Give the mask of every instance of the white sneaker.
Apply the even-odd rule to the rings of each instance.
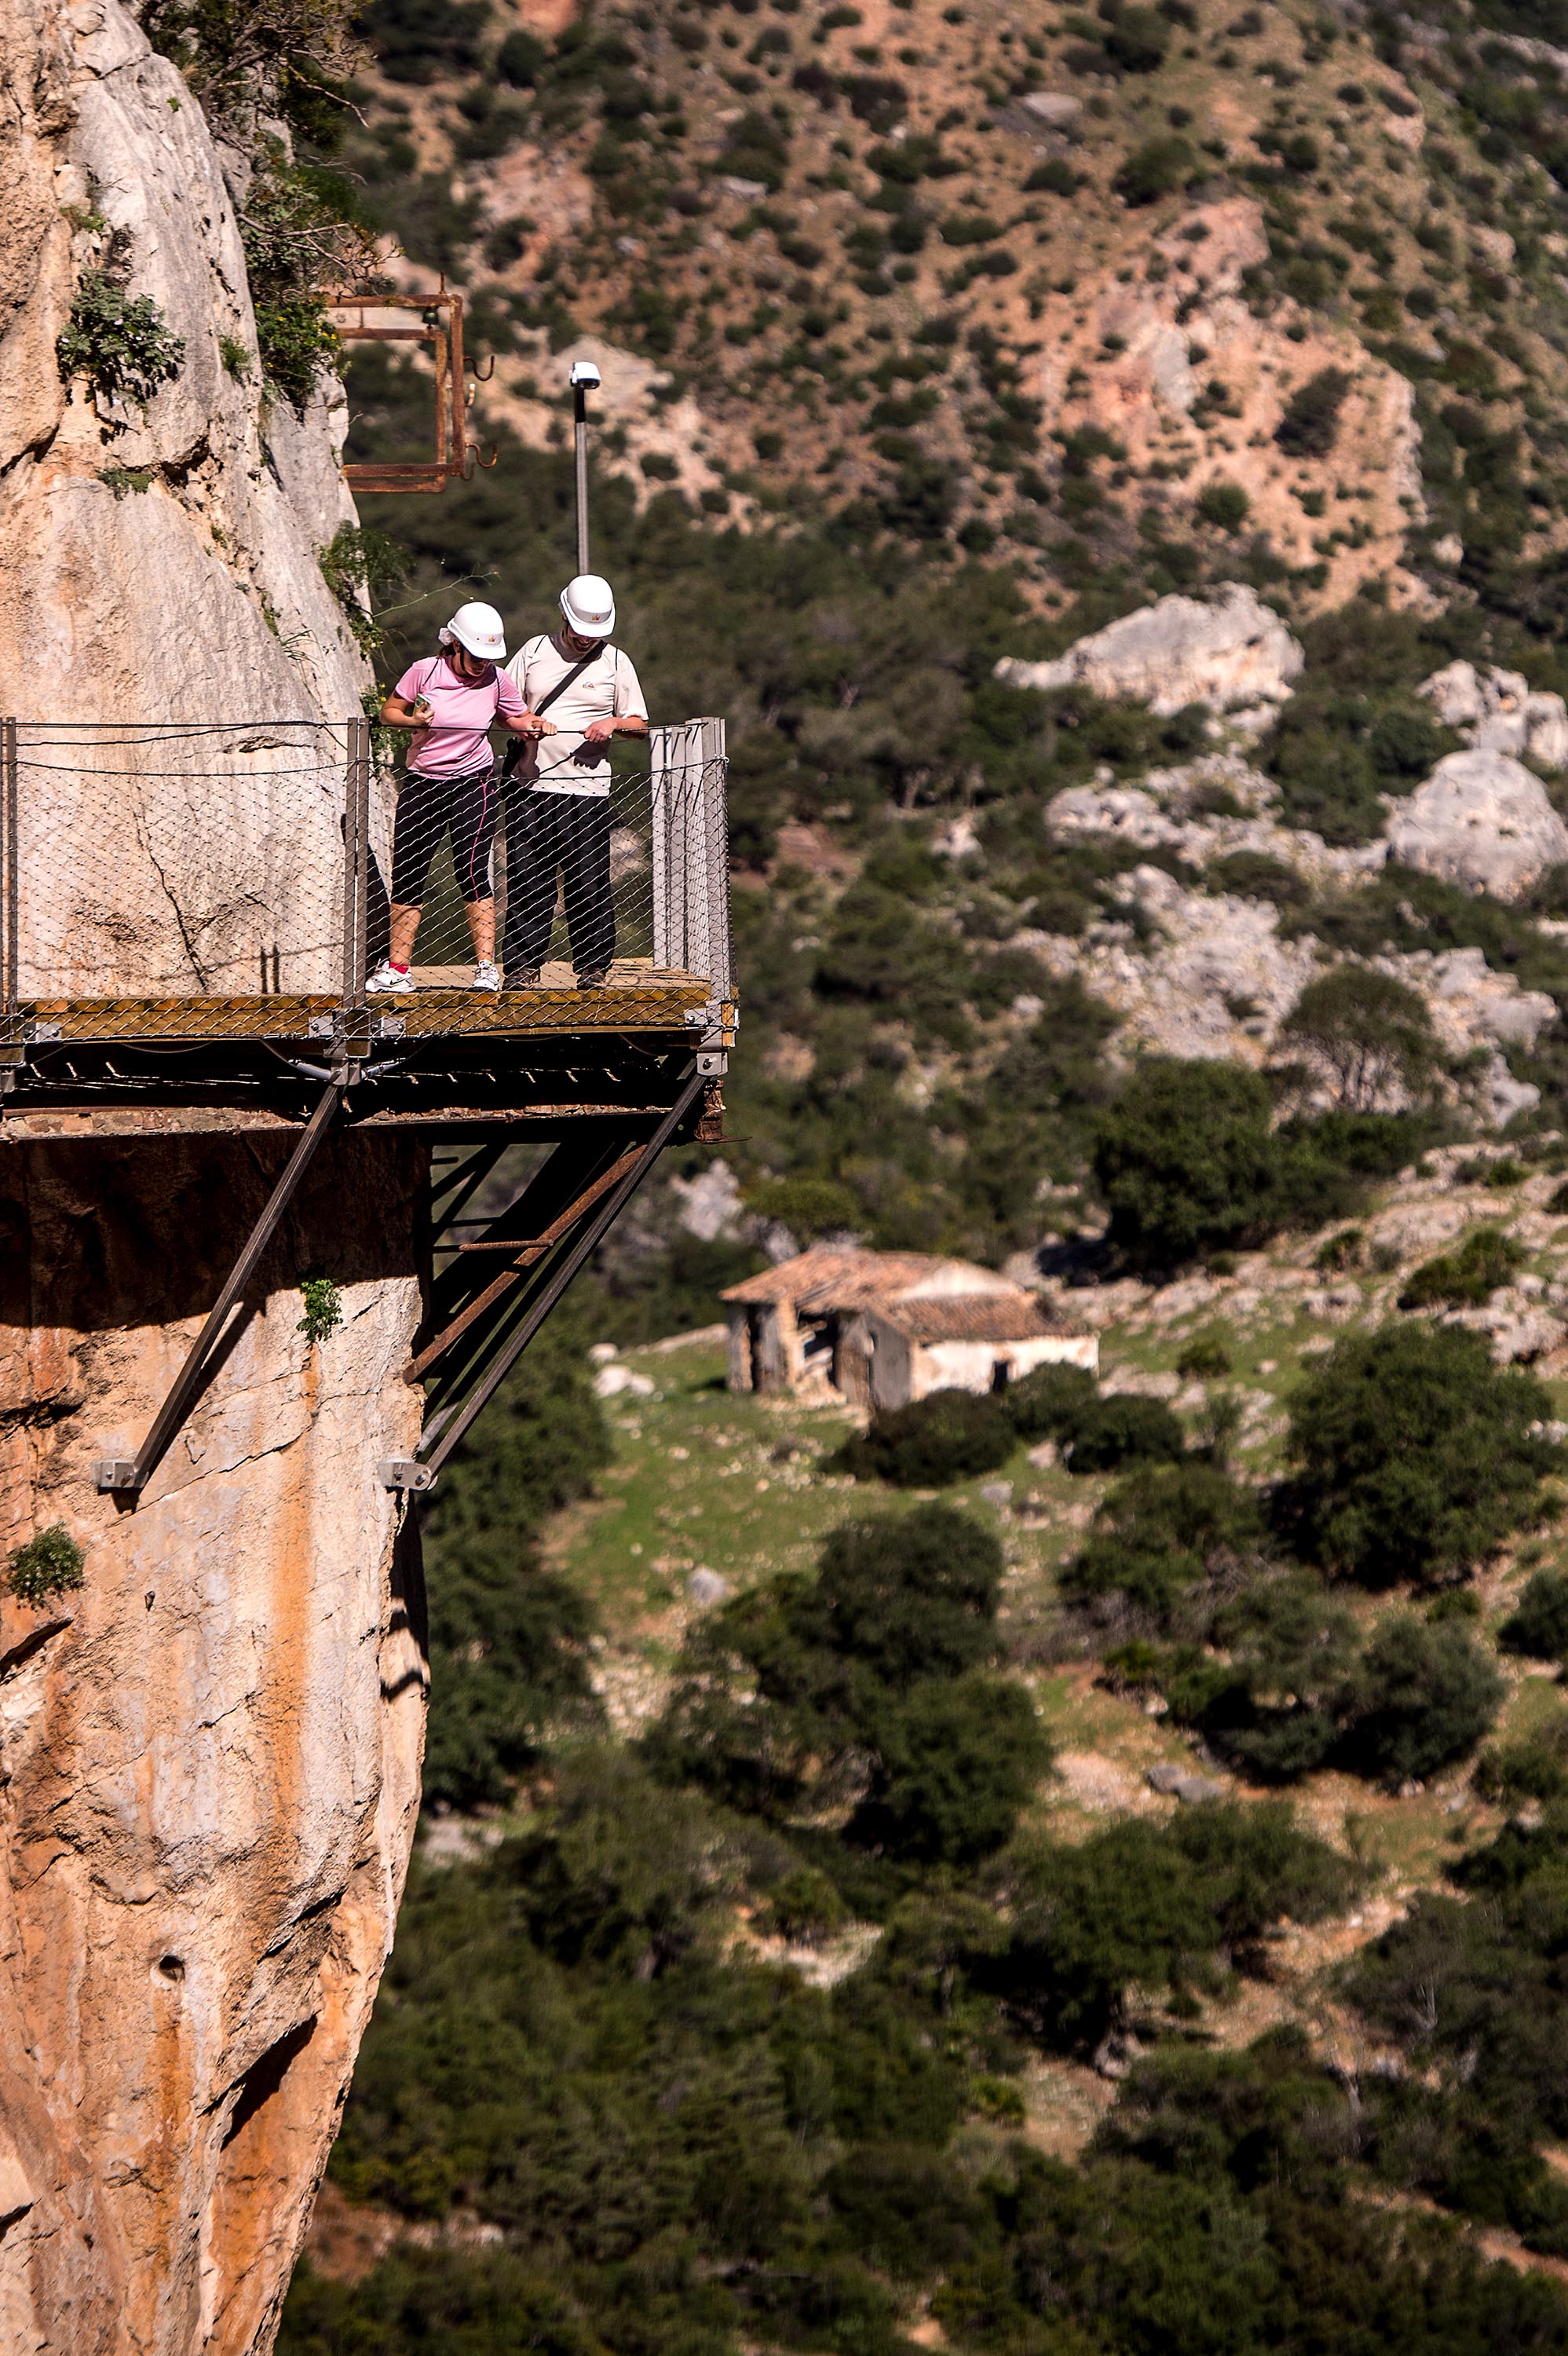
[[[491,961],[480,961],[475,967],[472,987],[476,991],[499,992],[502,987],[502,974],[498,965]]]
[[[384,961],[368,977],[365,986],[367,993],[411,993],[415,987],[410,970],[400,971],[388,961]]]

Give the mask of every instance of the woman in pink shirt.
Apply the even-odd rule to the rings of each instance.
[[[512,734],[530,740],[554,733],[553,723],[529,712],[509,675],[497,668],[507,656],[501,618],[492,606],[472,602],[462,606],[440,634],[443,653],[411,665],[380,708],[381,723],[413,731],[394,821],[389,955],[365,984],[368,992],[406,992],[413,990],[411,965],[430,867],[443,836],[450,830],[454,871],[463,898],[475,958],[475,988],[498,991],[502,977],[495,960],[495,905],[490,865],[500,808],[487,733],[499,721]]]

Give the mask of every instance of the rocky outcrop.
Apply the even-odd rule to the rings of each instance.
[[[1271,812],[1278,798],[1278,787],[1237,754],[1210,754],[1179,767],[1149,772],[1140,786],[1097,785],[1065,788],[1047,804],[1044,820],[1052,834],[1061,838],[1105,836],[1146,849],[1168,848],[1198,867],[1239,850],[1259,852],[1296,870],[1313,884],[1329,885],[1351,881],[1381,867],[1387,856],[1386,843],[1332,849],[1315,832],[1285,828]]]
[[[1496,751],[1470,750],[1447,755],[1417,791],[1394,806],[1384,827],[1391,857],[1409,866],[1509,902],[1520,898],[1549,867],[1568,859],[1568,829],[1553,809],[1540,780],[1513,757]]]
[[[299,416],[285,398],[261,400],[256,334],[234,204],[206,122],[174,66],[156,55],[117,0],[87,0],[11,22],[6,83],[31,109],[10,147],[12,174],[26,180],[25,234],[0,224],[13,304],[0,354],[0,526],[9,553],[0,588],[0,668],[22,726],[19,807],[23,994],[111,995],[204,986],[253,988],[264,951],[284,989],[331,988],[337,945],[345,719],[358,712],[368,673],[320,568],[320,551],[354,514],[336,462],[347,410],[335,379]],[[147,296],[184,351],[177,371],[145,406],[106,396],[87,374],[64,382],[54,352],[81,278],[112,262],[133,296]],[[246,727],[191,744],[138,744],[133,728],[104,741],[50,739],[27,722],[325,722],[318,730]]]
[[[424,1712],[418,1563],[374,1462],[413,1444],[421,1400],[398,1375],[419,1314],[421,1148],[345,1137],[325,1147],[237,1315],[205,1391],[135,1507],[96,1493],[92,1460],[137,1444],[269,1192],[292,1133],[235,1116],[155,1116],[133,1137],[123,1115],[77,1116],[69,1140],[37,1115],[0,1119],[0,1560],[57,1524],[85,1551],[81,1582],[32,1606],[9,1594],[0,1607],[0,2348],[41,2356],[265,2356],[387,1949],[413,1830]],[[73,722],[336,722],[357,711],[367,677],[318,556],[352,511],[337,467],[342,397],[263,401],[236,208],[200,108],[116,0],[0,0],[0,523],[8,554],[0,595],[6,710]],[[254,963],[233,974],[236,876],[302,916],[302,953],[279,978],[304,984],[332,949],[301,880],[338,862],[341,760],[255,725],[215,735],[199,761],[25,741],[20,798],[26,984],[259,983]],[[55,348],[85,273],[112,263],[184,352],[145,410],[59,371]],[[342,1287],[344,1324],[315,1348],[299,1332],[301,1277],[320,1272]]]
[[[1048,691],[1080,683],[1104,699],[1139,701],[1162,715],[1198,702],[1221,711],[1282,702],[1303,667],[1303,650],[1277,616],[1245,584],[1228,584],[1210,604],[1181,595],[1168,596],[1080,641],[1058,660],[1036,664],[1005,657],[996,664],[996,677],[1014,687]]]
[[[37,1607],[0,1605],[0,2344],[17,2356],[246,2356],[267,2348],[389,1939],[416,1814],[424,1702],[418,1560],[374,1462],[414,1442],[421,1400],[400,1376],[417,1314],[417,1153],[351,1137],[324,1148],[240,1313],[217,1374],[133,1513],[94,1491],[92,1460],[138,1442],[267,1193],[290,1141],[261,1133],[43,1142],[16,1137],[14,1119],[0,1133],[0,1554],[58,1523],[85,1549],[82,1584]],[[301,1271],[329,1270],[343,1290],[344,1324],[315,1349],[299,1332]]]
[[[1462,733],[1473,748],[1504,753],[1534,761],[1546,769],[1568,767],[1568,707],[1560,694],[1531,691],[1525,676],[1489,666],[1481,670],[1468,661],[1457,660],[1424,681],[1418,692],[1431,701],[1443,722]]]

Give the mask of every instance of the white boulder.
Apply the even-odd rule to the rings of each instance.
[[[1473,748],[1526,756],[1552,770],[1568,766],[1568,707],[1560,694],[1531,691],[1525,676],[1489,666],[1482,671],[1467,660],[1457,660],[1424,681],[1418,692],[1432,701],[1443,722],[1465,734]]]
[[[1175,594],[1119,619],[1083,640],[1054,662],[1030,663],[1006,657],[995,665],[995,675],[1006,684],[1044,691],[1081,683],[1104,699],[1142,701],[1162,715],[1198,702],[1220,711],[1285,701],[1304,664],[1303,651],[1278,616],[1246,585],[1229,583],[1211,603]]]
[[[1392,860],[1510,902],[1519,899],[1551,865],[1568,859],[1568,829],[1552,807],[1540,780],[1511,755],[1492,750],[1474,749],[1447,755],[1415,793],[1395,806],[1383,828]]]

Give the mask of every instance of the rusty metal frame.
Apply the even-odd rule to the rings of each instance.
[[[440,493],[450,480],[469,480],[477,467],[493,468],[499,454],[494,450],[486,458],[467,433],[467,408],[470,396],[464,334],[463,295],[447,289],[443,277],[439,294],[428,296],[391,294],[340,294],[326,298],[326,313],[341,342],[363,341],[427,347],[431,354],[433,380],[434,453],[431,459],[346,464],[341,470],[349,487],[372,491]],[[405,327],[368,325],[367,314],[379,311],[418,313],[418,323]]]
[[[411,1383],[433,1376],[423,1434],[413,1457],[384,1460],[377,1469],[384,1486],[407,1492],[429,1491],[442,1467],[610,1227],[693,1113],[708,1084],[694,1066],[685,1075],[679,1092],[651,1134],[612,1136],[589,1158],[558,1147],[563,1167],[557,1173],[553,1154],[494,1226],[514,1231],[496,1239],[511,1246],[516,1258],[403,1368]],[[435,1284],[437,1315],[453,1309],[469,1282],[475,1261],[455,1257],[461,1248],[443,1245],[454,1257]],[[559,1197],[569,1187],[572,1197],[539,1234],[526,1237],[516,1230],[539,1222],[528,1207],[531,1196]],[[461,1173],[447,1173],[451,1190],[464,1189],[479,1173],[472,1162]],[[451,1205],[440,1216],[452,1220]]]
[[[344,1099],[344,1078],[336,1076],[324,1090],[290,1157],[180,1371],[164,1400],[134,1459],[97,1459],[94,1469],[97,1489],[139,1498],[198,1393],[229,1313],[246,1287]]]

